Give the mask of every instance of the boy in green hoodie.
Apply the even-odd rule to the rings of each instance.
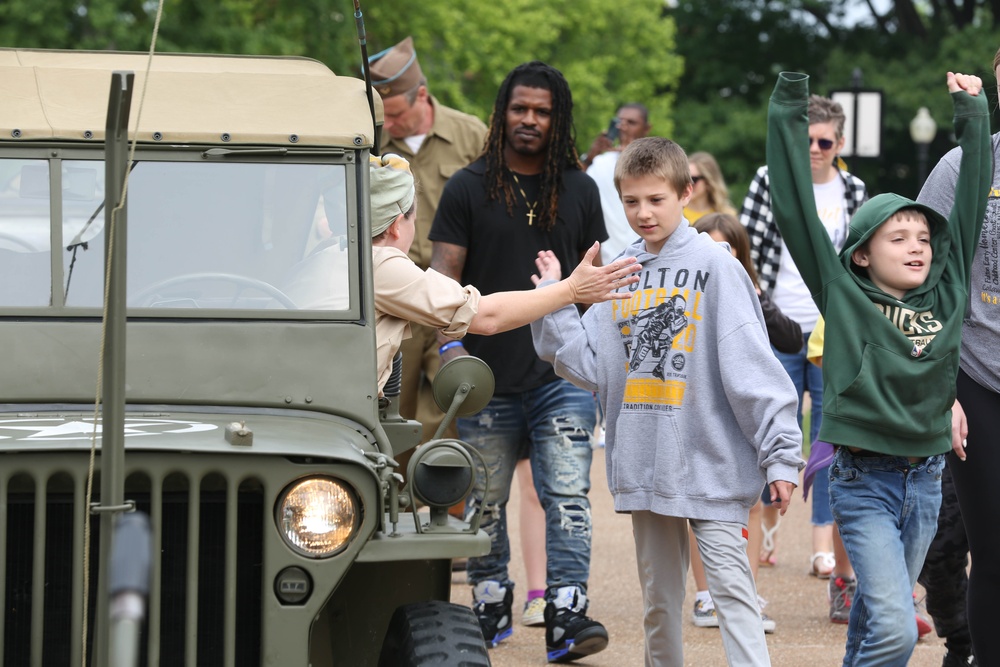
[[[844,665],[906,665],[918,638],[913,616],[912,590],[936,527],[944,453],[951,449],[951,407],[954,401],[962,320],[968,296],[970,266],[980,235],[991,178],[988,107],[979,77],[948,72],[947,82],[955,107],[955,128],[963,153],[953,210],[948,220],[932,209],[895,194],[873,196],[852,218],[847,241],[838,256],[816,214],[807,146],[807,75],[782,72],[769,103],[767,152],[774,216],[784,240],[825,321],[823,420],[819,437],[838,448],[830,472],[831,507],[859,582],[850,616]]]

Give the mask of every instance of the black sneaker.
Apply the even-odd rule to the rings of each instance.
[[[549,662],[563,663],[600,652],[606,648],[609,640],[607,631],[603,625],[585,615],[588,605],[586,594],[579,588],[572,585],[557,589],[555,599],[548,602],[545,611],[547,658]]]
[[[967,653],[949,650],[944,657],[941,667],[976,667],[978,664],[974,656]]]
[[[504,586],[494,580],[487,580],[475,585],[473,589],[473,610],[479,621],[486,645],[490,648],[496,647],[499,642],[512,635],[513,629],[512,617],[513,585]]]

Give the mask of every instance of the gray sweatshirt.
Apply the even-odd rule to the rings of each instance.
[[[995,392],[1000,392],[1000,355],[996,354],[997,343],[1000,339],[1000,169],[994,168],[993,181],[988,197],[986,212],[979,243],[972,263],[969,305],[963,325],[960,358],[960,368],[979,384]],[[940,160],[926,180],[916,200],[933,208],[943,215],[948,216],[954,204],[955,190],[962,152],[961,148],[955,147]],[[1000,132],[992,136],[994,165],[1000,163]]]
[[[582,388],[599,392],[606,416],[607,478],[618,512],[648,510],[662,515],[743,523],[765,484],[781,480],[797,484],[801,461],[801,432],[796,422],[797,396],[793,384],[770,348],[757,295],[743,267],[727,250],[683,221],[656,256],[647,252],[641,239],[625,250],[644,266],[630,299],[597,304],[580,317],[574,306],[559,310],[531,324],[535,348],[540,357],[552,363],[557,374]]]

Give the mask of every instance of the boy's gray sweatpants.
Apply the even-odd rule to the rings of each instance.
[[[688,519],[660,515],[647,511],[631,512],[640,584],[643,589],[646,667],[683,667],[682,629],[685,616],[686,575],[689,566]],[[691,520],[690,524],[697,540],[711,595],[719,618],[723,644],[729,666],[769,666],[770,662],[755,587],[746,553],[746,525],[716,521]]]

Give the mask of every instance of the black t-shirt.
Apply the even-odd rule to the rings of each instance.
[[[538,202],[541,176],[517,175],[525,196],[514,185],[515,201],[512,215],[508,215],[503,197],[498,201],[488,201],[485,186],[485,161],[480,159],[452,175],[446,185],[438,206],[429,237],[431,241],[445,242],[466,248],[467,254],[460,282],[464,285],[472,284],[484,294],[503,291],[533,289],[531,275],[538,273],[534,262],[539,250],[552,250],[560,261],[564,278],[576,267],[582,254],[596,241],[605,241],[608,237],[605,227],[598,188],[593,180],[582,171],[570,169],[563,172],[563,186],[560,192],[557,222],[550,231],[541,227],[537,215],[543,206],[540,201],[534,210],[536,214],[533,226],[528,224],[529,207],[525,201]],[[557,378],[550,364],[539,359],[534,350],[529,326],[488,337],[469,334],[464,340],[467,351],[487,362],[495,375],[497,394],[517,393],[534,389]]]

